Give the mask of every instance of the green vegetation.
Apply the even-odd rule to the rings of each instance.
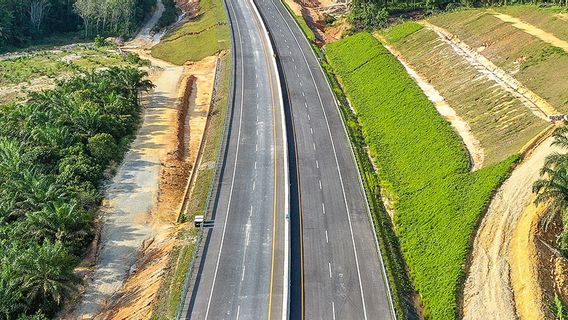
[[[21,47],[51,37],[55,34],[63,34],[70,33],[70,37],[75,37],[82,25],[85,36],[91,36],[95,34],[116,35],[130,35],[138,26],[155,5],[155,0],[104,1],[96,0],[0,0],[0,49],[8,49],[14,47]]]
[[[56,79],[63,76],[67,76],[99,68],[105,68],[124,65],[135,66],[139,66],[148,64],[145,60],[141,60],[136,54],[130,53],[124,56],[115,51],[110,50],[112,47],[98,47],[77,45],[71,49],[50,51],[40,51],[27,54],[17,57],[0,61],[0,86],[16,84],[27,82],[42,77],[46,77]]]
[[[564,153],[553,153],[546,157],[545,163],[540,172],[541,178],[534,183],[533,190],[537,195],[535,202],[537,205],[541,204],[546,205],[544,220],[547,227],[556,217],[560,217],[563,229],[557,240],[560,252],[566,257],[568,257],[568,154]],[[557,128],[553,135],[554,139],[552,144],[560,147],[564,149],[568,149],[568,126]]]
[[[540,7],[535,5],[506,6],[493,8],[494,10],[516,17],[541,29],[545,31],[553,34],[557,37],[566,41],[568,41],[568,9],[566,6],[568,3],[565,2],[565,6]]]
[[[224,7],[220,0],[204,0],[200,2],[200,12],[191,20],[171,32],[157,45],[152,48],[152,56],[179,65],[181,65],[188,61],[198,61],[206,57],[228,48],[229,44],[229,31],[226,23],[227,19]]]
[[[521,150],[531,139],[546,128],[550,124],[533,114],[529,108],[512,94],[489,77],[484,77],[474,65],[458,54],[450,45],[446,43],[433,31],[427,28],[423,28],[402,38],[397,29],[406,29],[406,22],[389,30],[383,35],[388,39],[391,32],[397,33],[397,42],[391,43],[401,54],[406,62],[433,86],[437,89],[448,103],[462,119],[468,123],[475,138],[479,140],[483,148],[485,157],[483,162],[483,166],[496,164]],[[505,43],[496,45],[496,49],[488,48],[481,52],[485,53],[495,50],[506,52],[515,51],[514,47],[523,46],[513,39],[514,45]],[[568,85],[560,83],[550,83],[549,87]],[[482,34],[491,33],[489,29]],[[459,21],[464,21],[466,17],[462,17]],[[494,58],[494,54],[489,55]]]
[[[502,69],[509,72],[518,80],[541,97],[545,99],[559,111],[563,113],[568,113],[568,81],[564,78],[568,71],[568,52],[553,46],[503,21],[484,10],[469,10],[440,15],[430,18],[431,22],[446,29],[459,37],[459,39],[473,48],[484,48],[481,53]],[[568,23],[564,21],[564,26],[561,30],[567,29]],[[551,20],[554,15],[551,13],[546,13]],[[540,11],[534,10],[535,13]]]
[[[369,33],[361,33],[326,46],[327,58],[354,108],[371,155],[377,167],[383,195],[390,195],[390,200],[395,202],[395,216],[394,223],[404,258],[408,265],[412,281],[421,296],[425,314],[433,319],[453,319],[457,317],[458,292],[464,275],[464,267],[469,249],[469,241],[495,189],[505,177],[518,156],[513,156],[499,164],[473,172],[469,171],[469,159],[460,139],[406,72],[402,65]]]
[[[145,74],[133,68],[113,68],[107,70],[88,73],[57,84],[55,89],[31,94],[28,101],[0,106],[0,217],[0,317],[4,319],[15,319],[23,315],[43,314],[51,316],[60,308],[65,298],[71,294],[79,280],[73,271],[84,249],[92,239],[93,217],[100,200],[98,186],[105,172],[121,159],[138,125],[141,108],[138,99],[140,91],[149,89],[152,85],[144,79]]]
[[[220,62],[221,71],[219,75],[220,79],[211,112],[209,126],[204,137],[205,144],[201,161],[202,165],[198,170],[193,189],[186,211],[182,213],[181,221],[193,221],[194,216],[204,212],[209,192],[211,188],[215,174],[217,157],[221,146],[227,110],[227,98],[229,94],[229,88],[231,73],[231,67],[229,59],[229,55],[225,55]],[[194,249],[194,242],[199,230],[189,227],[180,232],[178,236],[183,244],[177,247],[172,253],[171,266],[158,293],[160,303],[157,306],[152,315],[152,319],[174,319],[181,294],[186,273],[191,262]]]
[[[420,30],[424,27],[416,22],[406,22],[408,23],[399,24],[388,29],[383,32],[385,36],[390,43],[395,43]]]
[[[154,31],[158,31],[166,27],[171,25],[177,21],[178,15],[178,10],[176,6],[175,0],[162,0],[165,10],[154,28]]]

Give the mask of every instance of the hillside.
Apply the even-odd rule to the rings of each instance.
[[[455,319],[461,314],[468,319],[508,318],[516,315],[513,288],[509,275],[512,261],[519,263],[519,257],[509,260],[509,245],[521,216],[538,219],[537,210],[526,210],[534,199],[531,188],[545,159],[552,151],[549,137],[554,129],[554,117],[568,112],[568,52],[565,47],[568,22],[559,10],[522,6],[491,9],[471,9],[436,15],[420,21],[403,23],[374,33],[375,41],[365,32],[326,45],[327,58],[358,119],[381,183],[383,199],[393,217],[393,224],[412,283],[419,295],[421,314],[431,319]],[[530,298],[543,301],[542,305],[550,304],[553,296]],[[537,263],[522,257],[522,263]],[[513,164],[518,156],[521,162]]]

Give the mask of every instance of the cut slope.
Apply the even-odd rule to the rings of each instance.
[[[506,71],[516,79],[561,112],[568,113],[568,81],[565,80],[568,73],[568,52],[543,41],[532,35],[482,10],[466,10],[437,16],[430,18],[430,22],[447,30],[469,46],[476,50],[498,67]]]
[[[474,136],[480,141],[485,153],[485,166],[497,163],[517,152],[530,140],[547,126],[547,122],[538,117],[516,97],[512,91],[499,84],[493,76],[481,66],[476,66],[456,52],[451,45],[445,42],[433,31],[424,28],[405,36],[397,36],[398,41],[393,44],[413,68],[433,86],[437,89],[459,116],[465,120],[470,126]],[[387,37],[392,33],[399,34],[398,28],[405,29],[405,24],[387,32]]]
[[[389,185],[398,198],[395,210],[395,226],[413,283],[420,292],[427,316],[437,319],[454,319],[457,314],[457,295],[469,246],[469,239],[493,191],[504,177],[515,158],[510,158],[496,165],[481,169],[473,173],[469,172],[469,162],[467,154],[460,139],[406,72],[403,66],[369,33],[361,33],[327,45],[327,57],[356,112],[383,185]]]
[[[568,16],[565,8],[558,7],[546,8],[542,8],[532,5],[526,5],[522,6],[517,5],[513,6],[507,6],[494,8],[495,11],[509,15],[520,19],[525,22],[533,25],[565,41],[568,41]]]

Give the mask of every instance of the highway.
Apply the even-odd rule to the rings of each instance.
[[[286,318],[288,281],[287,231],[288,189],[287,148],[281,91],[272,50],[267,34],[253,5],[249,0],[227,0],[226,5],[231,23],[233,48],[233,89],[229,101],[230,122],[227,133],[228,138],[222,164],[218,189],[209,219],[214,221],[214,226],[206,231],[201,257],[197,263],[196,270],[182,310],[182,319],[251,319]]]
[[[318,61],[303,34],[280,0],[255,0],[271,35],[285,80],[285,106],[290,114],[294,148],[290,148],[296,160],[290,162],[292,189],[292,225],[299,225],[297,245],[292,244],[292,273],[291,296],[291,319],[394,319],[383,267],[369,215],[369,211],[351,147],[335,99]],[[292,241],[296,236],[293,231]]]

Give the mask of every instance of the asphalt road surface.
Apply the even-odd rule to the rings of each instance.
[[[273,40],[287,87],[285,106],[290,111],[294,138],[296,163],[290,166],[291,173],[297,169],[297,179],[291,179],[299,192],[297,213],[293,203],[291,215],[297,214],[301,227],[299,232],[301,253],[292,243],[292,275],[299,273],[297,265],[303,266],[303,274],[292,278],[291,301],[291,319],[392,319],[391,306],[382,263],[377,247],[364,193],[346,132],[333,95],[318,61],[303,34],[280,0],[255,0]]]
[[[284,293],[285,252],[285,233],[287,178],[284,124],[280,91],[276,69],[269,42],[260,19],[249,0],[228,0],[226,4],[230,18],[233,38],[234,91],[230,101],[230,123],[227,147],[224,154],[220,183],[210,219],[214,220],[214,227],[207,231],[204,241],[203,254],[196,268],[195,279],[185,301],[182,317],[194,319],[253,319],[282,318],[282,312],[288,308]]]

